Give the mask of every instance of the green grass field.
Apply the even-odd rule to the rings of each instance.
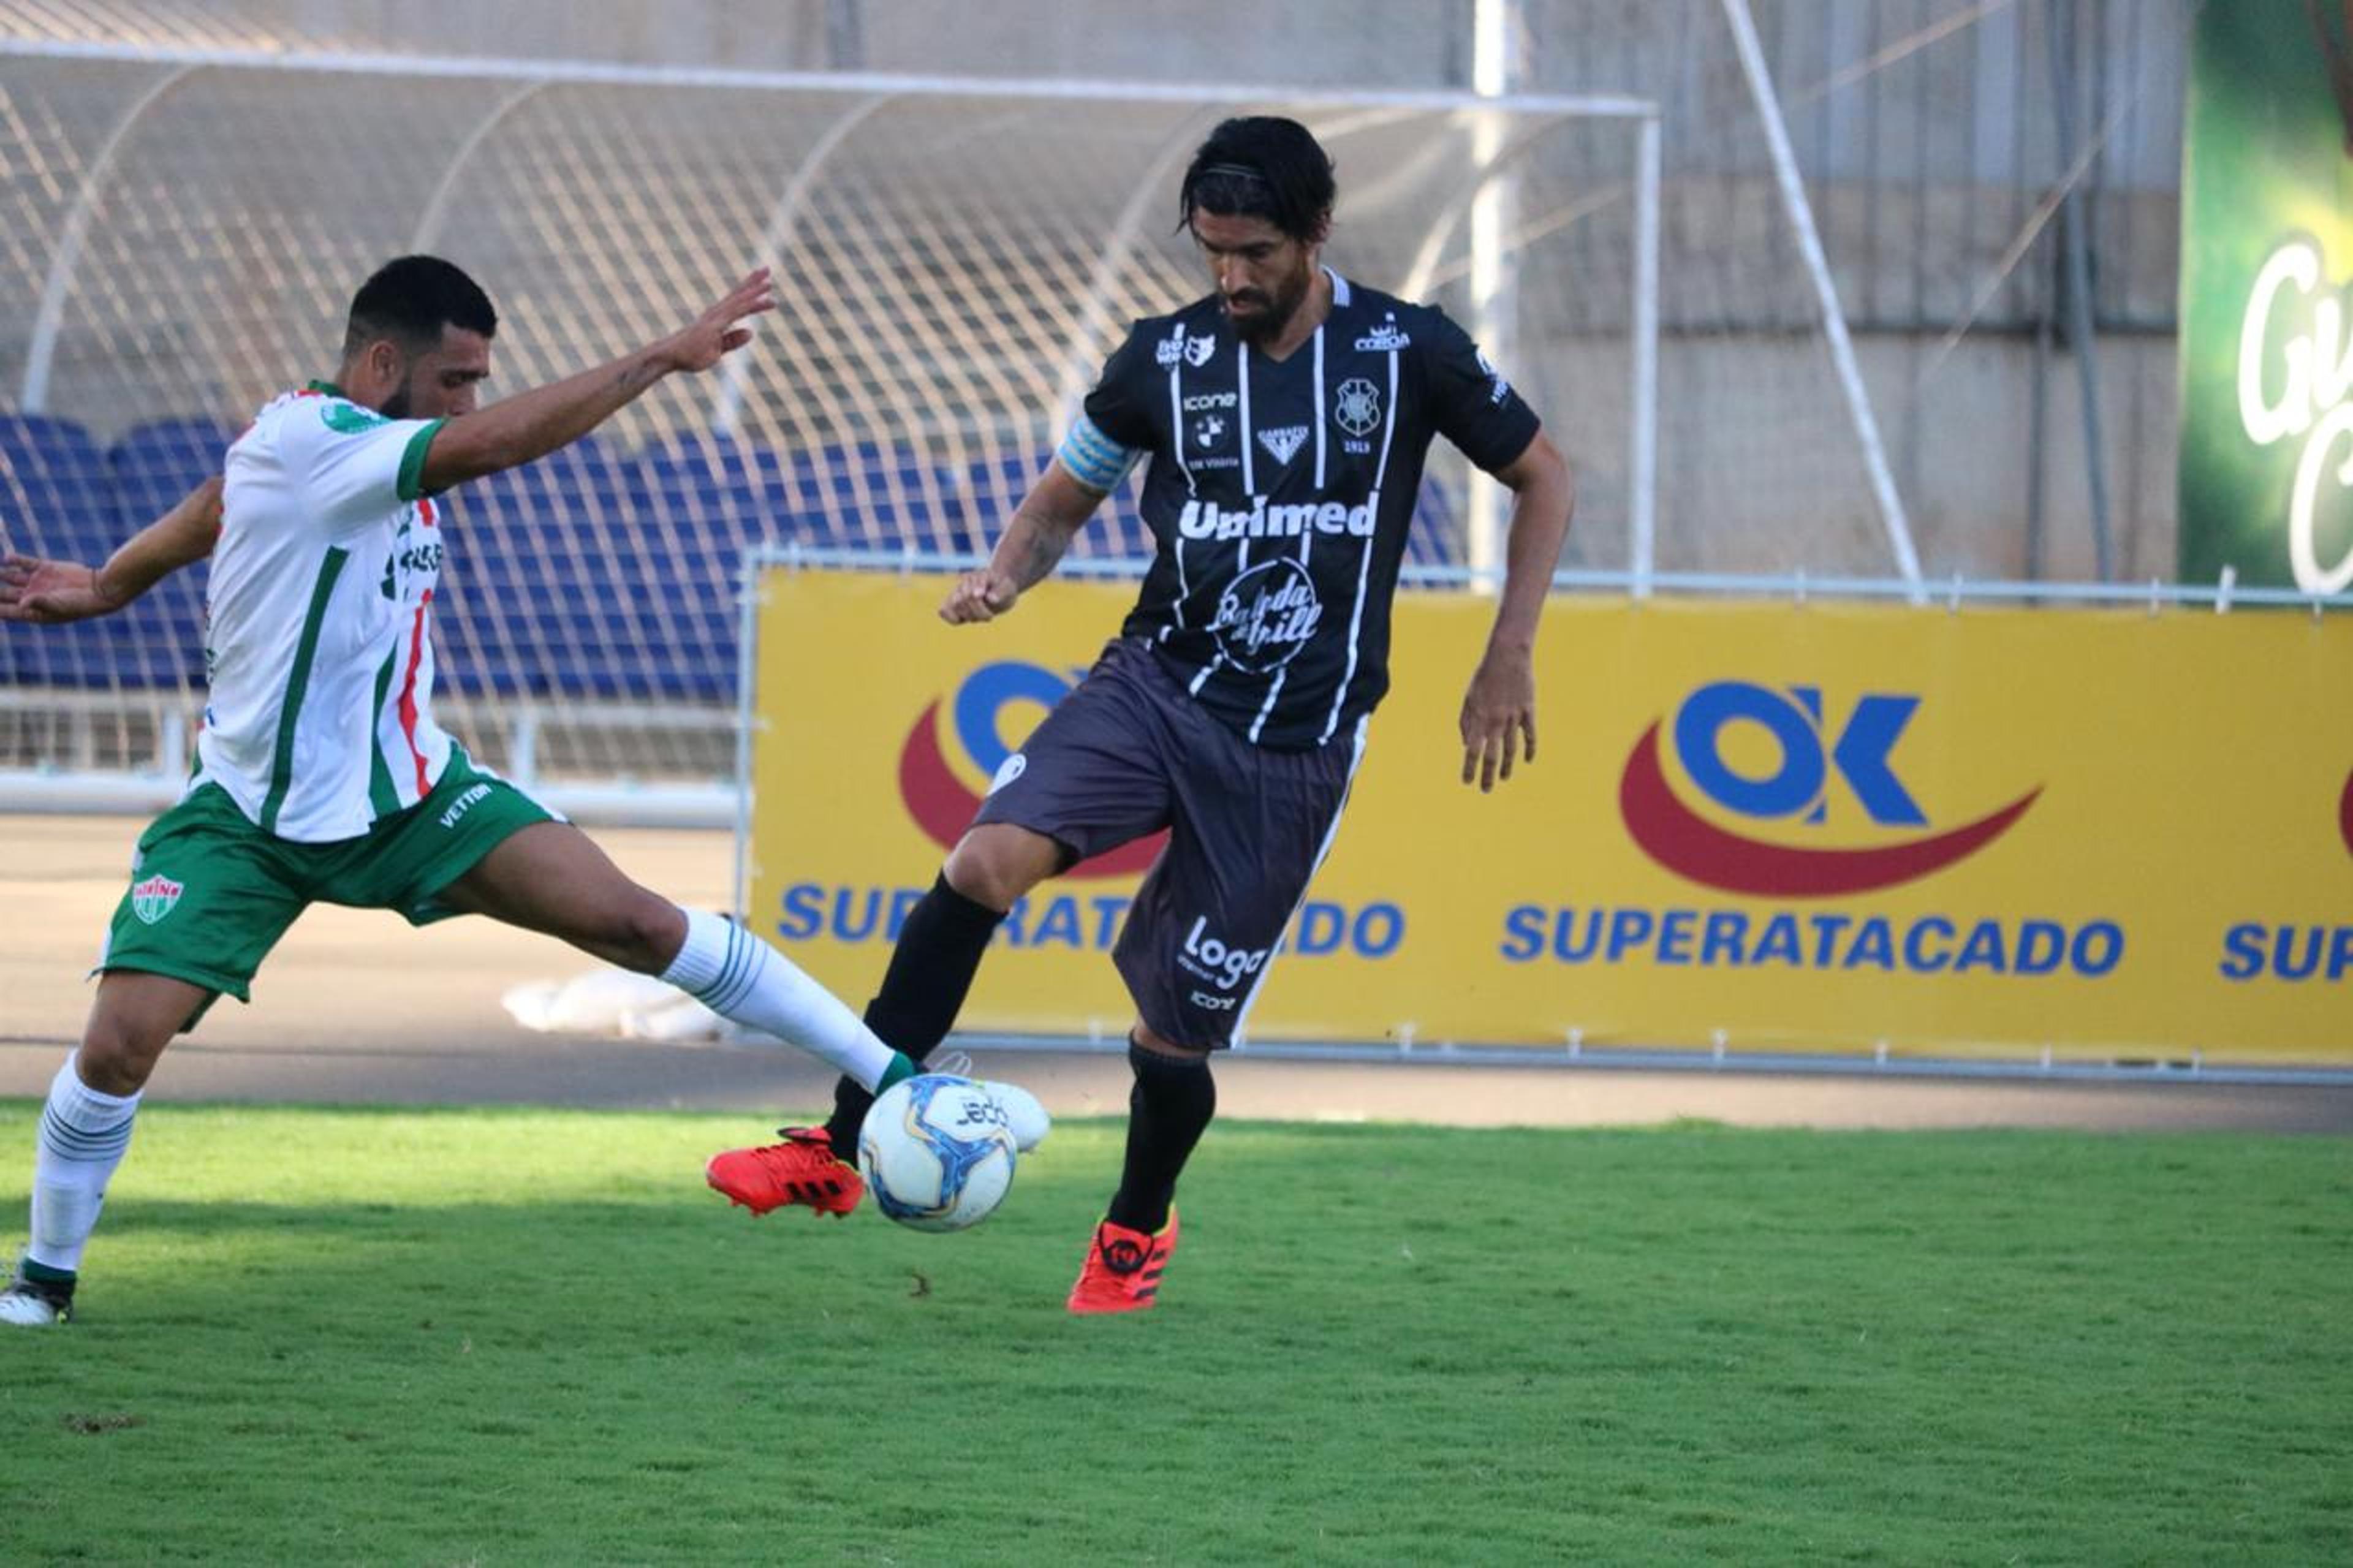
[[[754,1222],[702,1189],[702,1158],[760,1125],[703,1115],[160,1107],[143,1115],[67,1331],[0,1338],[0,1561],[418,1563],[1870,1561],[1955,1563],[2344,1561],[2353,1553],[2353,1394],[2346,1329],[2353,1288],[2353,1145],[2331,1139],[1754,1132],[1701,1125],[1577,1133],[1220,1123],[1184,1189],[1187,1231],[1159,1310],[1128,1319],[1072,1320],[1060,1305],[1118,1157],[1114,1123],[1067,1123],[1025,1167],[1003,1213],[958,1237],[792,1215]],[[37,1106],[0,1101],[0,1234],[18,1235]]]

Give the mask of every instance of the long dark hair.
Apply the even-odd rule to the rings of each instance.
[[[1260,216],[1288,236],[1305,243],[1320,242],[1326,232],[1336,192],[1334,163],[1309,131],[1294,120],[1271,116],[1229,118],[1215,128],[1196,153],[1180,186],[1180,229],[1189,227],[1198,210],[1223,216]]]

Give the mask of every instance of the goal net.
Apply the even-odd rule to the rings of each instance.
[[[755,259],[777,268],[784,304],[723,374],[672,380],[565,453],[457,491],[438,628],[451,726],[491,763],[534,779],[714,787],[732,773],[740,560],[748,544],[930,552],[985,552],[1127,321],[1197,297],[1207,285],[1174,221],[1181,168],[1214,121],[1234,111],[1295,114],[1335,154],[1342,192],[1328,263],[1372,285],[1440,303],[1481,337],[1577,468],[1580,501],[1567,565],[1626,568],[1654,498],[1661,568],[1883,572],[1887,557],[1810,297],[1767,182],[1656,181],[1659,118],[1647,100],[1617,96],[1240,95],[1229,91],[227,56],[0,58],[0,525],[7,549],[95,561],[207,470],[249,414],[279,390],[332,373],[349,294],[382,259],[419,248],[451,257],[482,280],[501,310],[492,395],[570,373],[674,328]],[[0,630],[0,769],[178,773],[202,689],[201,570],[118,617],[78,627]],[[1440,443],[1421,496],[1410,562],[1440,569],[1474,565],[1480,499],[1461,459]],[[1076,548],[1103,557],[1147,550],[1131,492],[1114,497]],[[843,676],[886,649],[843,648]]]

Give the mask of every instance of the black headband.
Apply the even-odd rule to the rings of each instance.
[[[1202,178],[1217,175],[1229,176],[1253,181],[1261,184],[1271,184],[1261,172],[1246,165],[1229,163],[1222,163],[1206,166],[1199,172]]]

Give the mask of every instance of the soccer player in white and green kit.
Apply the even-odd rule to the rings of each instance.
[[[579,438],[667,374],[705,372],[752,338],[747,321],[776,304],[767,269],[753,272],[686,328],[605,365],[474,411],[497,323],[491,300],[461,269],[435,257],[407,256],[381,268],[353,300],[338,378],[280,395],[229,448],[223,480],[201,488],[97,568],[16,556],[0,564],[0,619],[61,622],[117,610],[171,571],[210,554],[208,692],[195,768],[181,800],[146,830],[98,966],[100,977],[84,1037],[53,1080],[38,1131],[29,1242],[0,1297],[0,1323],[46,1326],[69,1317],[84,1247],[128,1143],[141,1093],[166,1046],[225,992],[245,1002],[258,965],[307,905],[319,901],[396,910],[416,924],[470,912],[559,937],[608,963],[662,977],[737,1023],[792,1041],[878,1090],[913,1070],[846,1007],[759,938],[717,915],[684,910],[629,879],[581,832],[470,758],[433,721],[431,614],[442,561],[443,493],[464,481],[528,462]],[[831,1159],[811,1161],[810,1183],[840,1181]]]

